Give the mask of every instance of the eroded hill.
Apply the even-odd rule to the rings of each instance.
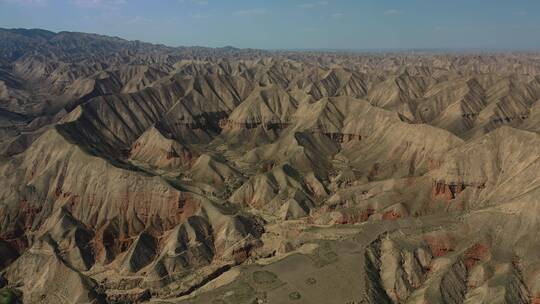
[[[535,303],[540,301],[540,240],[539,161],[540,149],[540,55],[532,54],[443,55],[295,53],[235,49],[175,48],[82,33],[0,29],[0,284],[21,291],[25,303],[357,303]]]

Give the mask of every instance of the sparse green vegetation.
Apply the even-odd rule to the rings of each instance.
[[[19,298],[20,300],[21,295],[20,291],[10,288],[4,288],[0,289],[0,304],[12,304],[19,303]]]
[[[235,287],[230,294],[225,297],[225,300],[230,303],[248,303],[250,299],[252,299],[254,295],[255,291],[250,285],[246,283],[242,283]]]
[[[274,273],[267,271],[256,271],[252,274],[254,282],[258,284],[271,284],[277,281],[277,277]]]
[[[338,256],[335,252],[331,250],[332,248],[329,242],[323,242],[310,256],[313,261],[315,266],[319,268],[321,268],[327,265],[334,263],[338,260]]]

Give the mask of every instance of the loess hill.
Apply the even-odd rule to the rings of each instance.
[[[224,304],[247,303],[540,303],[540,54],[349,54],[306,52],[273,52],[232,48],[170,47],[93,34],[0,28],[0,286],[4,295],[29,303],[201,303]]]

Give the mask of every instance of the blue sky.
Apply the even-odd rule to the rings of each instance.
[[[66,30],[98,33],[170,45],[231,46],[273,49],[318,48],[343,49],[443,48],[536,49],[540,49],[540,0],[329,0],[325,1],[309,0],[50,0],[0,0],[0,27],[42,28],[57,31]]]

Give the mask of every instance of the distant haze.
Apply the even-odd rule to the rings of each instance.
[[[91,32],[175,46],[184,45],[195,45],[215,47],[230,45],[243,48],[282,49],[382,50],[394,49],[511,50],[527,50],[540,49],[540,0],[456,0],[450,1],[428,0],[335,0],[322,1],[312,0],[230,0],[0,0],[0,28],[42,28],[54,31],[72,31]]]

